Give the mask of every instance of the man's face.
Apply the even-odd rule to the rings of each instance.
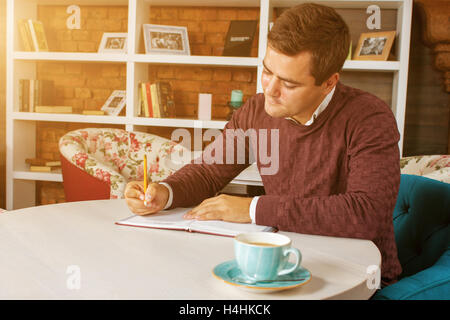
[[[329,87],[326,80],[322,85],[316,86],[314,77],[310,74],[311,54],[308,52],[302,52],[294,56],[287,56],[275,50],[268,46],[265,58],[263,62],[264,66],[261,80],[265,98],[265,111],[271,116],[276,118],[283,117],[292,117],[301,123],[304,123],[308,121],[317,107],[334,86]]]

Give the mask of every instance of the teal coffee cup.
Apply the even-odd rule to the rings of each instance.
[[[301,252],[296,248],[292,248],[290,238],[281,234],[265,232],[254,232],[252,233],[244,233],[237,235],[234,239],[234,246],[236,262],[242,273],[246,276],[254,280],[274,280],[283,275],[286,275],[297,270],[300,266],[302,258]],[[295,262],[293,266],[288,264],[289,256],[292,253],[295,257]]]

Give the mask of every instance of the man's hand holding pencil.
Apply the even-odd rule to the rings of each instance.
[[[156,183],[150,183],[148,186],[147,169],[147,160],[145,155],[144,158],[144,181],[133,181],[128,183],[125,189],[124,195],[128,206],[133,213],[140,215],[144,215],[156,213],[164,209],[169,198],[169,191],[166,186]]]

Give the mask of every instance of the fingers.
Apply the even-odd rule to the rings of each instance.
[[[188,219],[207,220],[219,220],[231,222],[250,223],[251,221],[249,209],[251,202],[251,198],[230,196],[226,195],[220,195],[203,201],[202,203],[185,214],[184,218]]]
[[[196,207],[192,209],[184,215],[185,220],[186,219],[211,220],[219,220],[219,215],[216,214],[218,210],[217,203],[218,205],[217,200],[218,200],[220,196],[216,197],[214,197],[206,199],[199,205]]]
[[[189,211],[184,216],[185,219],[208,220],[222,220],[221,215],[218,209],[214,204],[215,203],[210,201],[207,203],[203,203]]]
[[[135,199],[130,198],[126,200],[127,204],[130,209],[134,214],[143,215],[152,214],[157,212],[160,211],[155,209],[157,208],[148,207],[144,206],[143,201],[136,199]]]
[[[158,208],[156,209],[161,210],[166,206],[168,199],[169,195],[169,191],[166,186],[161,185],[158,183],[154,183],[150,184],[145,195],[144,201],[144,205],[151,208]]]
[[[140,200],[143,200],[144,195],[143,191],[143,187],[141,183],[136,181],[134,181],[129,183],[128,183],[125,189],[124,194],[125,198],[133,198],[138,199],[143,198]]]
[[[150,203],[146,205],[144,204],[145,197],[143,183],[136,181],[128,183],[125,189],[124,194],[127,204],[130,210],[134,213],[140,215],[145,215],[155,213],[159,211],[159,209],[155,203]]]
[[[148,206],[154,204],[155,204],[156,195],[156,191],[157,192],[154,184],[150,184],[152,185],[148,186],[147,190],[145,194],[144,201],[144,205]]]

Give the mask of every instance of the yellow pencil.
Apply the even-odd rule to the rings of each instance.
[[[144,157],[144,192],[146,192],[147,188],[147,182],[148,184],[147,175],[147,158],[145,154]]]

